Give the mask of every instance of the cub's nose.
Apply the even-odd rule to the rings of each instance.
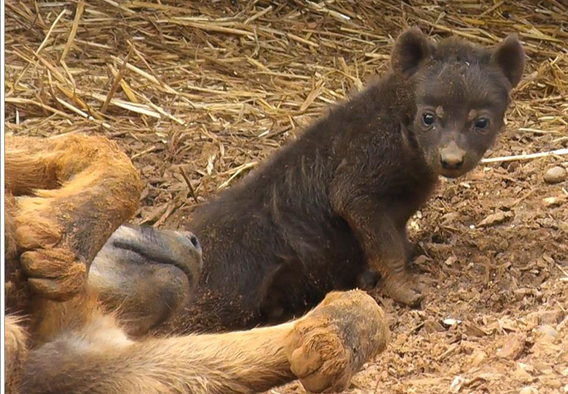
[[[461,168],[464,163],[465,155],[465,151],[459,148],[454,142],[449,145],[444,147],[439,150],[440,157],[440,161],[442,168],[447,169],[457,169]]]
[[[440,156],[440,160],[441,164],[444,169],[459,169],[463,164],[464,160],[463,156],[453,155],[449,154],[451,155]]]

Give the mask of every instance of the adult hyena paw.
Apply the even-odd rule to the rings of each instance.
[[[80,292],[86,284],[87,267],[83,259],[68,247],[63,240],[63,232],[58,224],[41,216],[21,212],[16,219],[16,242],[21,253],[20,262],[22,270],[27,277],[30,289],[38,295],[52,300],[63,301],[68,299]]]
[[[311,392],[340,391],[346,388],[353,374],[357,372],[365,362],[385,349],[389,339],[389,330],[384,313],[372,298],[362,291],[356,291],[330,293],[318,306],[295,325],[291,343],[287,350],[291,370],[298,378],[306,389]]]

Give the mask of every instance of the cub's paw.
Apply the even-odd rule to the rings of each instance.
[[[390,334],[384,313],[372,298],[362,291],[356,290],[347,292],[332,292],[312,311],[295,324],[290,343],[286,348],[291,370],[298,378],[307,391],[318,392],[340,391],[346,388],[353,374],[357,372],[365,362],[386,349]]]
[[[424,297],[421,286],[417,278],[408,273],[405,273],[397,276],[389,276],[380,282],[379,287],[383,292],[394,300],[410,307],[419,307],[421,304]]]

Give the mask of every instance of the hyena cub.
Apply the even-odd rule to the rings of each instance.
[[[492,49],[454,38],[431,42],[417,27],[400,34],[393,49],[390,72],[350,100],[336,107],[244,180],[196,211],[191,228],[202,241],[205,260],[196,302],[185,316],[188,325],[236,327],[287,318],[320,300],[330,290],[361,286],[370,271],[379,273],[386,291],[393,299],[408,305],[417,305],[422,298],[420,290],[407,272],[407,221],[431,195],[439,175],[452,178],[461,176],[475,167],[502,127],[511,89],[519,83],[524,67],[524,51],[516,36],[510,36]]]

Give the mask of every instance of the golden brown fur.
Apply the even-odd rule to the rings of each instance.
[[[344,293],[331,293],[320,306],[300,320],[276,326],[232,333],[149,339],[142,341],[131,341],[118,327],[111,316],[101,314],[95,309],[85,325],[61,336],[30,353],[22,381],[22,392],[31,394],[40,393],[154,393],[158,394],[177,393],[247,393],[263,391],[299,377],[307,389],[318,392],[328,389],[336,391],[344,389],[352,376],[364,362],[384,349],[388,340],[388,328],[382,311],[374,301],[361,290]]]
[[[5,370],[5,383],[6,391],[13,390],[19,384],[20,370],[27,357],[27,352],[26,343],[27,337],[23,328],[18,319],[13,316],[6,316],[5,323],[5,346],[4,350]]]
[[[140,178],[131,163],[114,144],[102,138],[70,135],[41,140],[17,137],[7,137],[6,172],[6,191],[11,194],[6,205],[7,299],[11,311],[24,317],[20,320],[8,315],[6,322],[6,391],[26,393],[245,393],[261,391],[299,377],[307,389],[317,392],[343,389],[365,361],[382,351],[388,342],[389,332],[382,309],[362,291],[329,294],[320,305],[301,319],[278,326],[234,333],[131,340],[112,314],[104,313],[95,293],[89,290],[85,280],[90,263],[114,230],[134,212],[140,192]],[[196,270],[179,269],[194,274]]]
[[[59,301],[68,299],[79,292],[84,285],[88,267],[109,236],[136,211],[141,190],[141,183],[138,173],[126,155],[119,150],[116,144],[104,138],[73,135],[67,135],[41,140],[23,137],[6,136],[6,153],[5,157],[6,191],[17,199],[10,204],[16,243],[19,249],[21,266],[9,268],[12,275],[21,268],[29,278],[27,282],[31,290],[43,297]],[[19,306],[9,305],[12,309]]]
[[[14,386],[18,369],[25,357],[27,344],[35,346],[49,340],[72,320],[76,319],[83,308],[72,304],[83,301],[74,299],[68,303],[56,302],[70,299],[85,290],[88,267],[103,244],[116,228],[132,215],[137,207],[141,188],[139,174],[126,155],[120,151],[117,145],[106,138],[70,135],[41,139],[7,135],[5,159],[6,190],[5,223],[6,262],[5,295],[7,313],[15,315],[6,317],[6,389]]]

